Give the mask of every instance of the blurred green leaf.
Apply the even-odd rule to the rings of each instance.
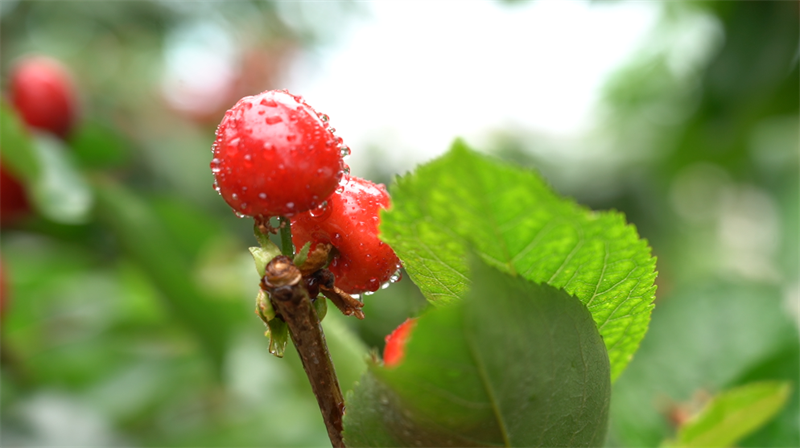
[[[40,164],[36,155],[31,137],[17,113],[4,97],[0,97],[0,135],[2,135],[2,148],[0,152],[2,156],[2,164],[26,184],[30,184],[36,180],[41,170]]]
[[[69,149],[59,140],[47,134],[35,133],[33,141],[33,147],[42,172],[31,185],[29,184],[33,202],[39,212],[44,216],[54,221],[67,224],[79,224],[88,222],[94,201],[92,191],[82,175],[69,157]]]
[[[614,385],[614,398],[611,409],[611,439],[621,446],[655,447],[672,433],[667,417],[669,407],[687,401],[698,391],[716,391],[735,386],[741,379],[750,382],[783,377],[770,370],[742,377],[746,373],[778,354],[794,353],[793,358],[783,360],[797,364],[798,334],[794,322],[784,313],[781,290],[773,286],[742,282],[726,284],[716,281],[683,287],[663,298],[656,309],[648,334],[631,365]],[[785,430],[797,435],[796,417]]]
[[[741,447],[795,447],[800,446],[800,394],[794,393],[789,396],[788,402],[780,414],[754,433],[736,444]],[[768,358],[754,366],[744,374],[731,383],[736,385],[762,381],[781,381],[789,383],[796,387],[800,373],[800,344],[788,344],[783,351],[775,352]]]
[[[336,374],[343,392],[351,390],[367,368],[368,349],[365,345],[349,327],[348,323],[354,319],[343,315],[334,308],[332,308],[323,322],[324,331],[330,354],[336,370]],[[320,296],[317,300],[322,300],[324,296]]]
[[[724,392],[713,398],[701,412],[680,428],[675,439],[666,442],[664,446],[679,447],[717,447],[722,448],[734,446],[743,438],[760,427],[775,416],[785,404],[792,387],[786,382],[761,382],[738,387]]]
[[[78,161],[84,168],[93,169],[123,168],[131,159],[130,142],[113,127],[106,123],[97,120],[82,122],[78,128],[72,135],[70,139],[70,146]]]
[[[0,134],[3,140],[2,159],[3,165],[18,177],[25,185],[31,196],[34,205],[41,215],[53,221],[64,224],[82,224],[88,221],[93,202],[92,191],[72,160],[69,151],[62,141],[46,133],[29,132],[9,103],[2,99],[0,103]]]
[[[198,337],[216,368],[220,368],[235,319],[231,314],[237,312],[239,302],[226,302],[215,300],[203,293],[193,281],[188,258],[182,253],[147,203],[120,185],[108,179],[95,179],[94,186],[98,201],[97,211],[101,222],[111,230],[128,256],[143,269],[159,289],[169,309]]]
[[[465,254],[468,246],[473,245],[484,261],[504,271],[533,281],[548,283],[578,297],[590,310],[607,346],[612,367],[612,381],[620,374],[637,348],[647,328],[654,298],[655,261],[646,242],[640,239],[634,227],[626,224],[622,215],[614,212],[593,212],[555,194],[536,173],[492,160],[474,153],[462,141],[456,141],[447,155],[421,167],[414,173],[398,179],[391,189],[393,208],[382,215],[381,237],[394,248],[409,274],[428,299],[435,304],[448,303],[462,296],[469,286]]]
[[[345,440],[348,446],[601,446],[605,437],[610,393],[610,367],[604,344],[585,306],[566,292],[501,272],[475,259],[471,272],[474,282],[464,300],[432,310],[420,318],[406,347],[405,358],[399,366],[389,368],[373,365],[347,400],[348,411],[345,417]]]

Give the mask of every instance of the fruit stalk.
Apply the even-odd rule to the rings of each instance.
[[[277,316],[285,321],[317,400],[333,447],[338,448],[345,446],[342,438],[344,407],[344,400],[327,346],[321,325],[310,299],[300,272],[289,257],[279,255],[267,264],[261,286],[269,295]]]
[[[281,216],[279,219],[280,227],[281,249],[282,254],[288,257],[293,257],[294,253],[292,241],[291,222],[287,217]]]

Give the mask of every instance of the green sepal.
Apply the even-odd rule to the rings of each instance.
[[[311,242],[309,241],[304,244],[302,248],[298,251],[293,260],[295,266],[301,267],[306,261],[310,250],[310,246]]]
[[[326,299],[324,296],[320,295],[313,301],[313,305],[319,321],[321,322],[323,320],[327,313],[328,308]]]
[[[276,246],[272,245],[272,247],[250,247],[249,250],[254,260],[256,269],[261,279],[265,274],[265,268],[268,263],[277,256],[281,254]]]
[[[275,318],[270,320],[267,322],[268,330],[266,335],[270,337],[269,348],[269,352],[277,357],[282,358],[284,355],[289,338],[288,327],[283,320]]]
[[[266,293],[264,290],[260,289],[256,299],[256,314],[260,317],[262,321],[266,324],[275,318],[276,314]]]

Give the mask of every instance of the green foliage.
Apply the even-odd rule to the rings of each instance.
[[[645,241],[641,240],[632,226],[626,224],[622,215],[612,212],[593,212],[557,195],[533,172],[497,162],[474,153],[458,140],[447,155],[398,180],[391,190],[394,207],[382,216],[381,235],[395,250],[405,264],[407,271],[426,297],[434,304],[450,303],[462,296],[470,286],[465,255],[469,247],[474,247],[484,261],[510,274],[563,289],[579,298],[591,312],[608,349],[613,380],[623,371],[646,331],[654,297],[655,262]]]
[[[2,161],[4,167],[16,175],[19,179],[27,184],[33,183],[40,173],[41,167],[36,157],[31,139],[23,123],[13,108],[4,98],[0,98],[0,134],[3,140]]]
[[[89,221],[89,215],[94,204],[94,197],[89,185],[68,155],[68,149],[58,140],[50,135],[40,134],[34,134],[33,147],[35,155],[42,169],[40,174],[30,186],[30,192],[37,210],[45,217],[54,221],[67,224],[81,224]]]
[[[719,394],[697,415],[680,428],[675,439],[666,442],[664,446],[679,447],[694,447],[723,448],[737,445],[739,441],[775,416],[785,404],[791,390],[790,384],[783,382],[761,382],[738,387]]]
[[[793,322],[783,313],[781,291],[764,285],[741,282],[730,286],[714,282],[682,288],[665,297],[656,309],[648,334],[634,360],[614,386],[614,398],[611,409],[611,438],[618,444],[626,446],[654,447],[670,436],[672,430],[666,421],[669,408],[689,400],[698,391],[713,392],[756,381],[771,380],[796,381],[799,356],[797,331]],[[787,414],[782,425],[774,426],[760,439],[773,446],[796,446],[798,442],[796,426],[798,416],[797,405],[793,404],[782,411]],[[750,373],[750,369],[765,362],[772,363],[772,368]],[[788,363],[788,368],[776,368],[774,357],[782,364]]]
[[[345,442],[352,446],[600,446],[605,438],[610,392],[609,364],[604,344],[585,306],[576,298],[545,284],[538,284],[499,271],[474,258],[469,275],[475,280],[464,300],[434,309],[420,317],[406,348],[405,358],[399,366],[389,369],[374,364],[347,400],[348,411],[345,417]]]
[[[0,109],[0,123],[4,147],[12,149],[3,151],[3,164],[8,166],[11,171],[19,176],[20,180],[27,186],[36,209],[45,217],[56,222],[68,224],[80,224],[88,221],[93,202],[91,189],[69,155],[69,151],[61,141],[47,134],[27,131],[17,114],[4,100]]]

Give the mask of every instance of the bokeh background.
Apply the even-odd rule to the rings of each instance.
[[[1,246],[4,283],[1,332],[0,427],[3,446],[325,446],[328,442],[314,398],[292,349],[283,360],[269,356],[263,326],[252,311],[259,282],[246,247],[255,245],[250,220],[236,218],[213,189],[209,166],[214,130],[225,111],[244,95],[286,87],[326,114],[353,152],[348,161],[355,175],[384,183],[445,151],[459,135],[479,150],[538,170],[559,191],[594,209],[620,209],[652,245],[659,267],[657,303],[650,332],[629,368],[614,386],[610,446],[656,446],[673,431],[675,419],[699,406],[708,394],[761,378],[796,381],[800,377],[798,337],[800,223],[798,29],[800,10],[796,1],[737,2],[524,0],[516,1],[347,2],[9,1],[0,2],[0,71],[4,95],[14,63],[29,54],[44,54],[60,60],[73,73],[80,101],[80,117],[61,150],[90,186],[91,212],[76,222],[33,211],[2,223]],[[343,389],[350,389],[363,369],[366,353],[381,353],[385,334],[425,305],[414,285],[406,279],[365,299],[367,319],[359,322],[330,313],[324,324]],[[798,398],[796,393],[780,417],[741,444],[745,446],[799,446]],[[0,134],[3,157],[16,149]]]

